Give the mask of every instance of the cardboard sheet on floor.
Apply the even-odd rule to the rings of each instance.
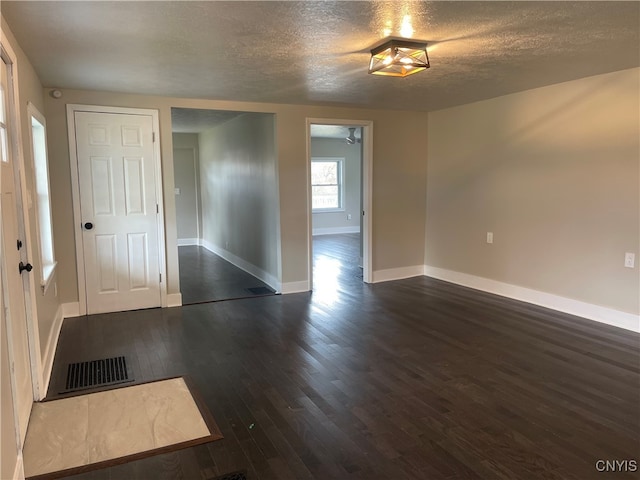
[[[170,379],[34,404],[28,427],[23,454],[26,478],[50,479],[82,472],[204,443],[222,438],[219,430],[207,408],[193,391],[184,377]]]

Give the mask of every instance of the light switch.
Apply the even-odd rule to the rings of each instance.
[[[627,252],[626,254],[625,252],[625,257],[624,266],[628,268],[634,268],[635,266],[635,254],[633,253]]]
[[[493,242],[493,232],[487,232],[486,241],[488,244],[492,244]]]

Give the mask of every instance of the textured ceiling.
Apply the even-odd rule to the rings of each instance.
[[[0,9],[46,87],[77,88],[169,96],[302,104],[335,104],[419,110],[432,110],[601,73],[634,67],[640,65],[640,2],[436,2],[399,1],[389,2],[319,1],[281,2],[14,2],[3,0]],[[431,69],[403,79],[367,75],[369,50],[388,35],[427,40]]]

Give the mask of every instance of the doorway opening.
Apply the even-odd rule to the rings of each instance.
[[[370,203],[371,179],[371,147],[372,123],[365,121],[339,120],[333,121],[308,119],[309,206],[310,230],[309,252],[311,287],[313,291],[333,298],[337,291],[361,286],[363,282],[370,282],[371,248],[370,221],[371,207]]]
[[[279,210],[277,165],[275,141],[275,114],[183,108],[172,108],[172,119],[175,195],[181,294],[183,305],[276,294],[280,290],[279,267]]]

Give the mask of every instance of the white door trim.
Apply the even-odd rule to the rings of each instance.
[[[362,231],[363,253],[363,282],[368,283],[373,283],[372,270],[373,265],[372,258],[372,198],[373,176],[372,172],[373,166],[373,120],[362,120],[315,118],[306,118],[307,173],[307,199],[308,259],[309,290],[313,288],[313,269],[312,246],[313,240],[312,231],[311,162],[311,124],[353,126],[362,127],[362,189],[363,227]]]
[[[74,104],[67,104],[67,116],[70,156],[69,154],[72,182],[72,190],[77,271],[79,303],[79,315],[87,315],[85,271],[81,222],[79,175],[75,131],[76,131],[75,112],[107,113],[141,115],[151,116],[155,140],[153,146],[156,183],[156,195],[159,211],[157,218],[159,258],[159,268],[162,278],[160,283],[161,307],[168,307],[167,295],[166,252],[163,189],[163,182],[161,162],[159,116],[159,110]]]
[[[25,158],[23,150],[19,84],[17,57],[6,36],[4,30],[0,34],[0,56],[6,60],[6,64],[11,67],[7,72],[7,79],[9,90],[7,97],[6,113],[12,127],[8,132],[8,147],[13,155],[14,185],[16,196],[16,218],[19,237],[23,239],[24,249],[21,249],[20,256],[23,261],[27,262],[32,258],[30,222],[28,217],[26,184],[25,165]],[[31,399],[30,412],[34,400],[40,400],[44,395],[41,391],[41,372],[42,372],[35,292],[35,283],[33,275],[22,276],[22,286],[24,294],[24,305],[19,307],[24,308],[26,325],[25,329],[27,345],[28,367],[31,377]],[[14,414],[14,422],[15,436],[19,463],[23,446],[22,430],[19,418],[19,408],[16,390],[17,381],[14,370],[10,367],[11,383],[11,392]],[[6,268],[11,268],[5,264],[3,246],[0,250],[0,275],[6,274]],[[8,351],[9,363],[13,362],[13,349],[9,344]],[[9,315],[0,320],[9,323],[11,314],[9,310]],[[11,335],[11,330],[7,327],[7,335]],[[0,236],[3,228],[0,224]],[[2,305],[3,310],[9,305]],[[0,62],[5,63],[1,58]]]

